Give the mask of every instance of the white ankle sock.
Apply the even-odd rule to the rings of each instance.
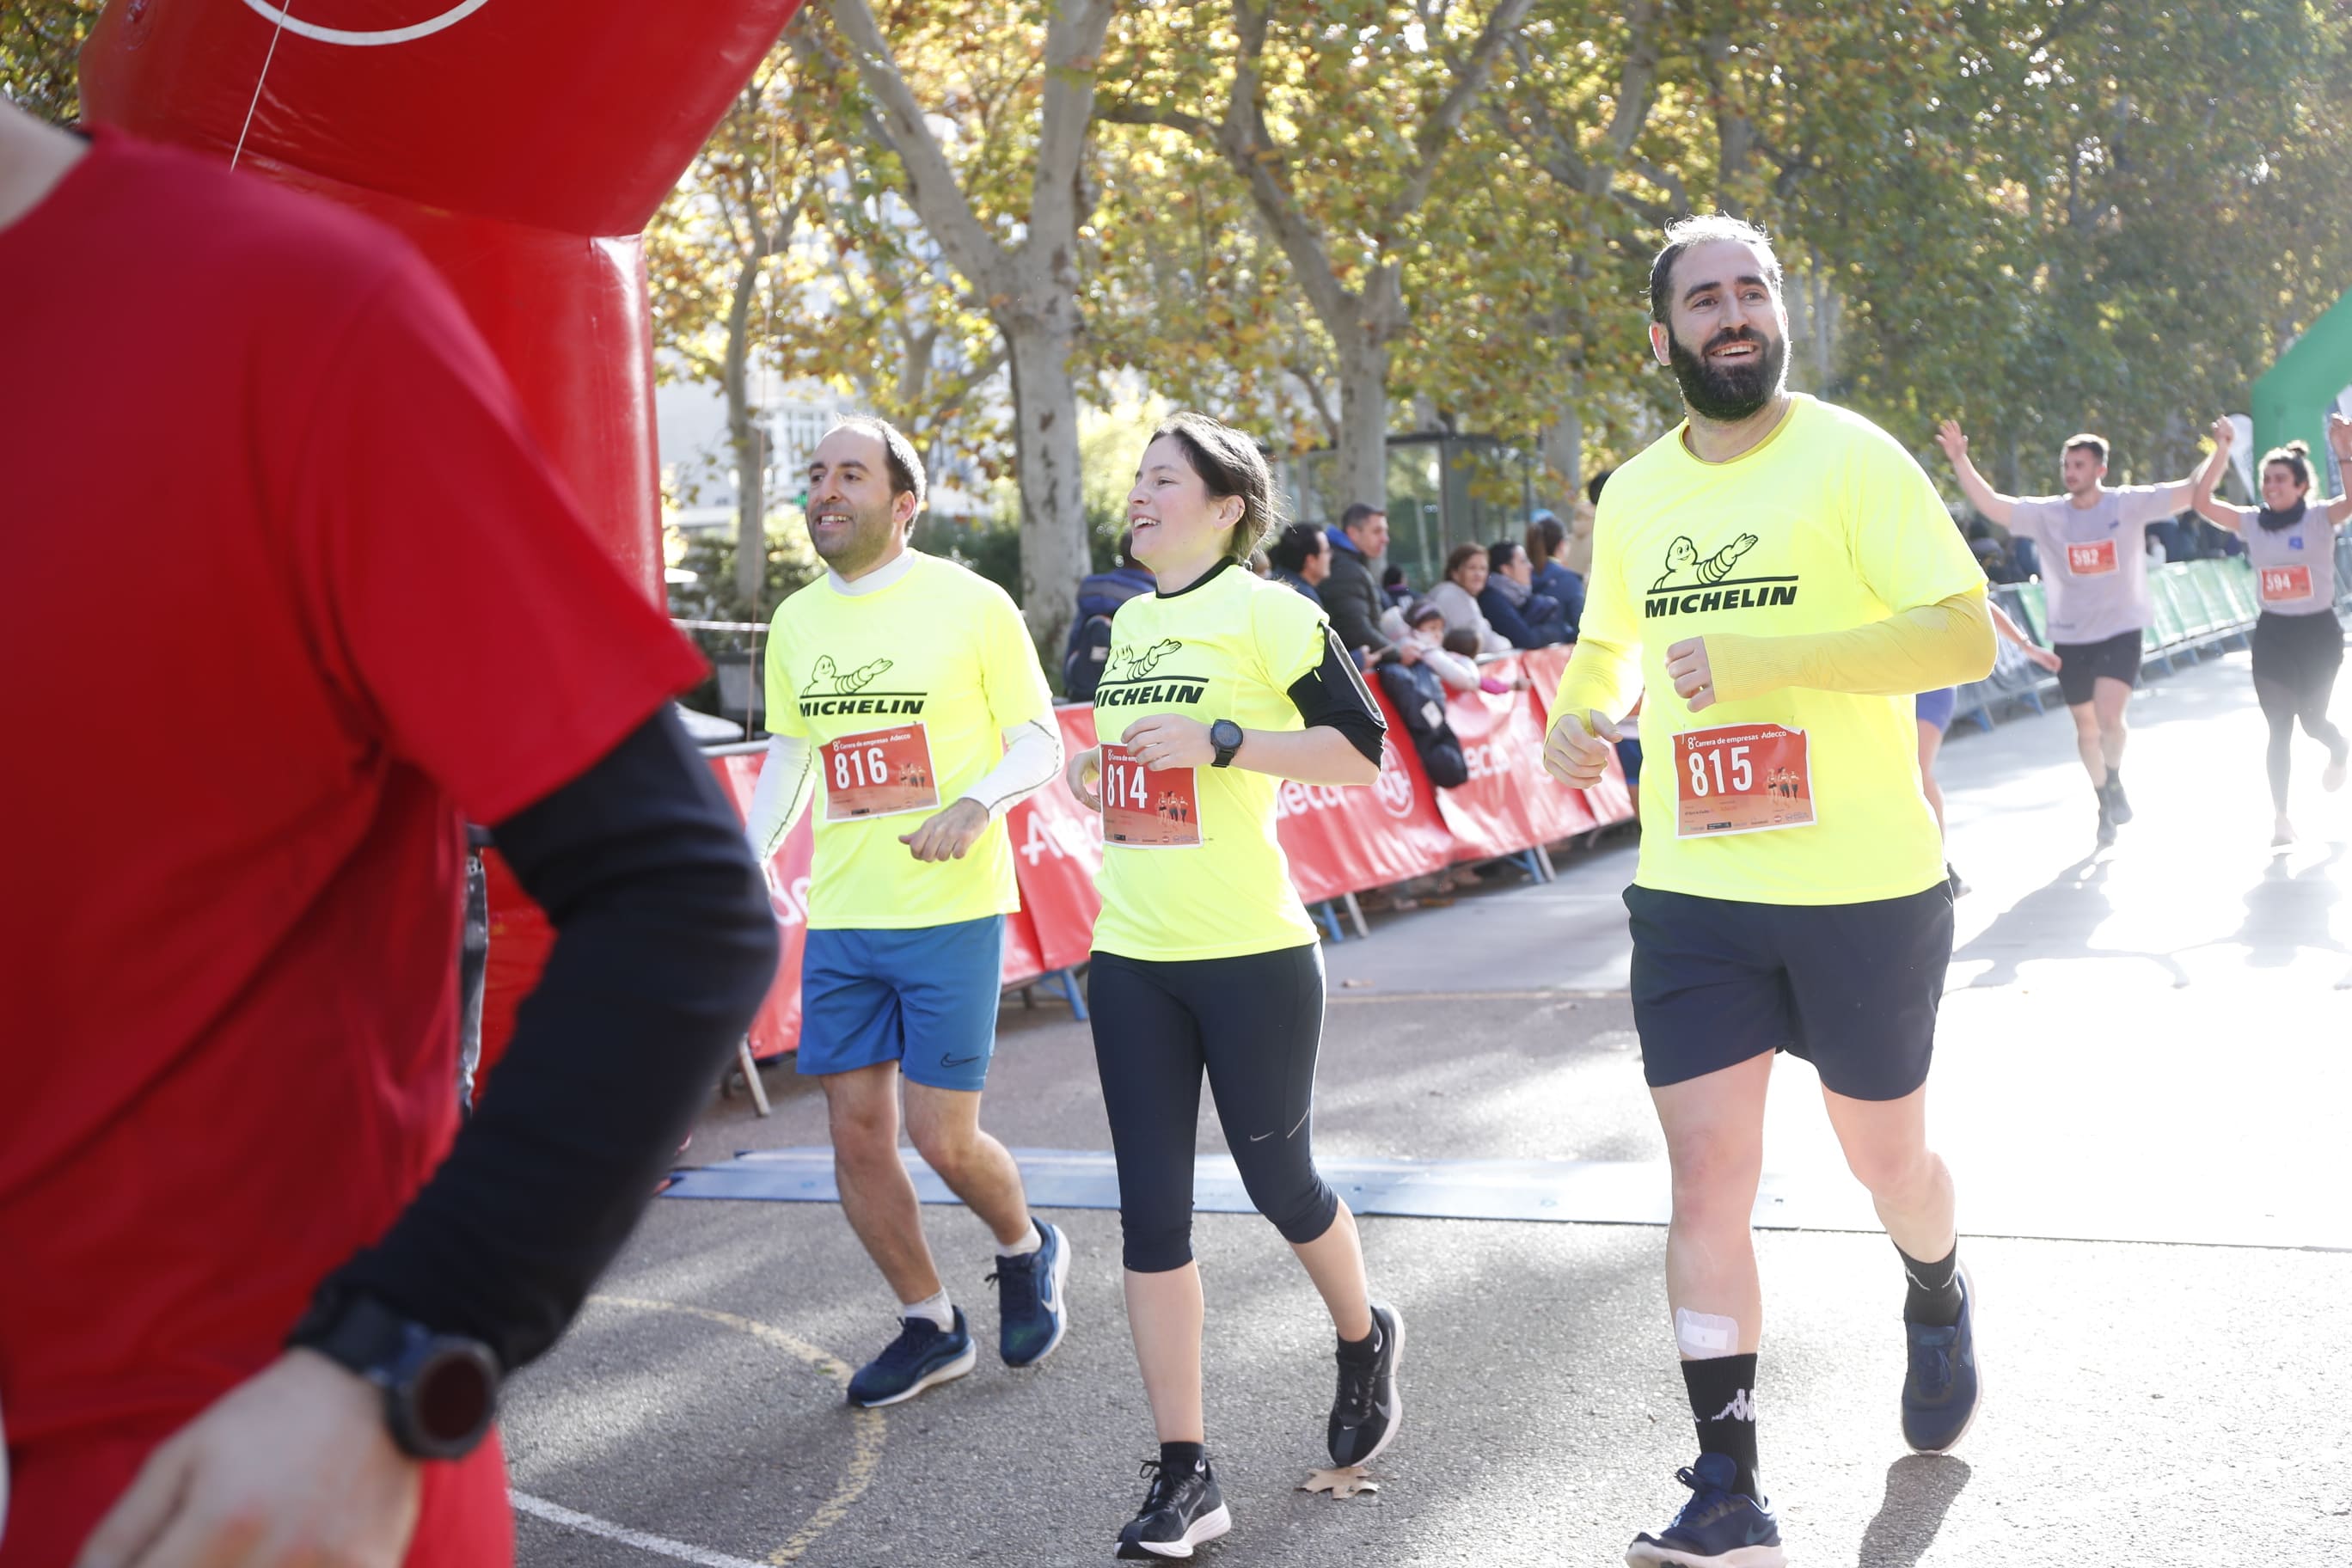
[[[953,1309],[947,1292],[943,1289],[924,1300],[902,1305],[902,1317],[908,1320],[927,1319],[943,1331],[951,1331],[954,1324]]]
[[[1042,1233],[1033,1219],[1029,1225],[1026,1238],[1011,1246],[999,1246],[999,1256],[1014,1257],[1026,1255],[1040,1250],[1043,1243]]]

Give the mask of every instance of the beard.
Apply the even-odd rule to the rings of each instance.
[[[1788,348],[1784,337],[1767,338],[1748,328],[1719,331],[1706,345],[1707,352],[1729,342],[1754,342],[1761,351],[1758,357],[1743,364],[1723,366],[1688,351],[1670,328],[1667,335],[1670,363],[1689,413],[1717,423],[1736,423],[1756,415],[1784,389]]]
[[[845,575],[855,575],[882,558],[888,551],[898,533],[897,524],[887,505],[859,510],[853,508],[851,528],[828,542],[821,540],[814,526],[809,529],[812,548],[827,565]]]

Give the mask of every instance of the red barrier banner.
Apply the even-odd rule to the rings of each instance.
[[[1102,859],[1100,816],[1084,807],[1058,778],[1013,808],[1006,817],[1024,908],[1031,919],[1043,973],[1087,963],[1099,900],[1095,882]],[[1055,709],[1066,758],[1096,744],[1094,716],[1090,706],[1066,706]]]
[[[1549,710],[1573,651],[1571,645],[1528,651],[1521,656],[1522,667],[1529,681],[1528,698],[1532,700],[1538,730],[1544,731]],[[1582,793],[1582,809],[1602,826],[1632,820],[1636,815],[1635,804],[1625,780],[1621,761],[1613,755],[1601,783]],[[1563,789],[1538,767],[1538,773],[1551,789]],[[1634,732],[1633,724],[1620,725],[1629,738]]]
[[[1310,785],[1286,780],[1277,785],[1276,827],[1293,882],[1303,900],[1311,904],[1441,870],[1454,858],[1453,840],[1440,816],[1435,795],[1385,694],[1375,691],[1389,726],[1381,776],[1369,787]]]
[[[1049,967],[1044,963],[1036,930],[1027,909],[1013,910],[1007,918],[1002,976],[1002,984],[1008,987],[1024,984],[1047,973]]]
[[[1438,792],[1439,811],[1458,846],[1454,858],[1489,858],[1516,854],[1565,834],[1549,832],[1556,815],[1538,809],[1538,786],[1552,787],[1540,767],[1541,721],[1525,692],[1452,692],[1447,704],[1447,718],[1462,746],[1469,776],[1464,784]],[[1507,682],[1522,674],[1520,658],[1513,656],[1482,665],[1482,672]]]
[[[813,865],[814,838],[813,814],[803,814],[766,868],[771,902],[778,921],[782,949],[775,979],[749,1031],[754,1059],[769,1061],[797,1047],[802,1009],[800,979],[808,928],[808,900]],[[748,816],[765,752],[709,757],[708,762],[741,817]]]

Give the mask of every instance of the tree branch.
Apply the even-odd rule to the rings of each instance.
[[[1454,85],[1414,138],[1419,163],[1384,210],[1384,216],[1392,223],[1417,211],[1426,199],[1444,151],[1489,80],[1496,60],[1508,46],[1534,0],[1496,0],[1465,65],[1457,71]]]
[[[856,67],[870,100],[864,114],[869,134],[897,155],[907,174],[909,196],[925,226],[958,269],[990,296],[1014,293],[1008,256],[974,213],[923,112],[906,82],[866,0],[826,0],[825,9],[854,54]]]

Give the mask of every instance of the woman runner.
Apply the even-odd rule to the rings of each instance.
[[[2298,718],[2307,734],[2327,745],[2331,759],[2322,776],[2323,788],[2334,792],[2345,784],[2352,744],[2326,715],[2334,682],[2343,659],[2343,632],[2336,612],[2335,535],[2352,510],[2352,491],[2322,503],[2310,500],[2312,476],[2307,446],[2295,441],[2264,454],[2261,468],[2262,508],[2240,507],[2217,500],[2214,490],[2236,433],[2226,417],[2214,423],[2215,451],[2193,480],[2194,507],[2207,520],[2242,537],[2257,582],[2262,611],[2251,637],[2254,689],[2269,727],[2267,769],[2275,814],[2273,847],[2290,846],[2296,837],[2288,814],[2292,734]],[[2330,415],[2327,437],[2340,461],[2352,468],[2352,421]]]
[[[1317,932],[1292,885],[1274,826],[1278,781],[1363,786],[1378,779],[1385,723],[1319,607],[1285,586],[1254,578],[1241,564],[1276,521],[1269,469],[1252,440],[1202,415],[1177,414],[1152,436],[1129,500],[1134,553],[1155,575],[1158,591],[1120,606],[1095,710],[1102,745],[1074,757],[1066,774],[1074,795],[1104,816],[1105,845],[1090,981],[1094,1038],[1119,1176],[1127,1308],[1160,1448],[1145,1503],[1118,1536],[1120,1559],[1183,1558],[1232,1525],[1204,1447],[1201,1353],[1204,1299],[1190,1244],[1198,1098],[1204,1070],[1234,1160],[1254,1203],[1293,1246],[1328,1309],[1338,1334],[1339,1385],[1326,1436],[1334,1466],[1367,1464],[1395,1436],[1401,1414],[1394,1379],[1404,1334],[1394,1309],[1370,1300],[1355,1220],[1311,1160],[1311,1109],[1325,991]],[[1168,791],[1183,804],[1173,824],[1150,820],[1144,805]]]

